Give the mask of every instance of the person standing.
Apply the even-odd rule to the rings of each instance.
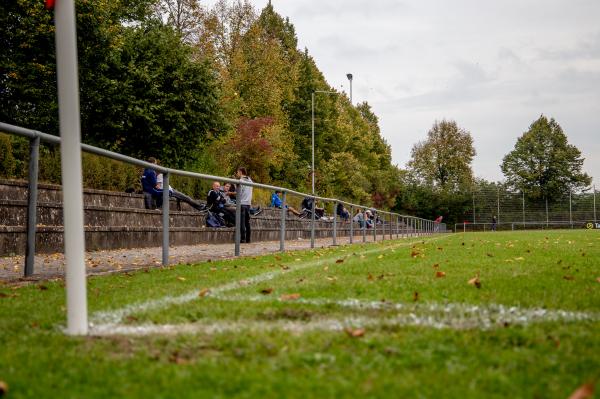
[[[236,200],[239,201],[241,208],[241,222],[240,220],[241,243],[251,243],[250,210],[253,190],[252,186],[240,184],[236,196]],[[235,176],[243,182],[252,183],[251,179],[247,174],[246,167],[239,167]]]
[[[157,179],[157,175],[155,170],[151,168],[145,168],[141,177],[141,184],[143,189],[144,195],[144,203],[146,209],[154,209],[162,207],[162,189],[158,189]],[[148,163],[156,165],[157,161],[154,157],[150,157],[147,161]]]
[[[494,215],[492,219],[492,231],[496,231],[497,227],[497,217]]]

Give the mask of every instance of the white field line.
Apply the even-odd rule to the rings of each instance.
[[[348,329],[416,326],[438,329],[466,330],[471,329],[487,330],[508,325],[519,325],[524,326],[535,323],[559,321],[564,322],[600,321],[600,314],[547,309],[508,307],[496,304],[478,306],[458,303],[442,304],[435,303],[419,305],[371,301],[362,301],[354,299],[344,300],[318,299],[298,299],[295,303],[315,305],[335,305],[356,310],[374,309],[389,311],[378,316],[316,317],[307,321],[287,320],[262,321],[256,320],[221,321],[207,320],[194,323],[158,325],[152,324],[135,325],[113,324],[104,324],[93,327],[92,334],[100,336],[125,335],[133,336],[193,334],[210,335],[224,333],[279,331],[298,334],[314,331],[342,331]],[[236,301],[273,302],[278,301],[254,296],[239,296],[227,297],[221,295],[213,297],[219,300]],[[389,315],[391,310],[398,313]]]
[[[126,317],[134,313],[138,313],[153,310],[161,309],[173,305],[183,304],[194,300],[198,298],[200,290],[194,290],[179,296],[165,296],[159,299],[155,299],[128,305],[122,308],[108,311],[102,311],[94,313],[90,318],[90,329],[100,324],[118,324]],[[215,288],[210,288],[210,293],[213,295],[222,293],[250,285],[259,283],[273,279],[287,272],[291,272],[318,266],[331,262],[332,257],[325,259],[321,259],[296,263],[289,271],[280,270],[264,273],[245,279],[225,284]],[[361,252],[362,255],[413,245],[415,241],[398,243],[381,248],[375,248]],[[418,240],[426,240],[426,242],[435,241],[449,237],[451,235],[444,235],[431,238],[427,237],[422,237]]]

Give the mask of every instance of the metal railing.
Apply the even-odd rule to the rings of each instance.
[[[81,144],[81,150],[93,154],[109,158],[137,166],[152,169],[163,174],[163,187],[169,187],[169,175],[175,175],[203,180],[216,180],[227,183],[235,184],[239,190],[240,185],[282,192],[282,203],[286,204],[286,195],[294,195],[312,198],[311,237],[311,249],[315,244],[315,208],[317,200],[334,204],[332,242],[333,246],[337,244],[338,218],[336,210],[338,204],[342,204],[350,208],[350,217],[353,217],[355,209],[372,210],[381,218],[382,224],[373,223],[372,232],[374,242],[378,239],[378,227],[381,227],[381,236],[385,241],[387,232],[389,239],[394,238],[420,236],[446,232],[446,224],[411,216],[403,215],[341,200],[312,195],[281,187],[211,175],[169,168],[151,163],[110,151],[85,144]],[[26,253],[24,275],[28,276],[34,273],[35,242],[37,211],[37,197],[39,162],[39,147],[41,142],[57,145],[61,142],[60,137],[29,129],[0,122],[0,131],[30,139],[29,174]],[[169,190],[163,190],[162,225],[162,265],[169,265]],[[235,256],[240,256],[241,231],[240,233],[241,207],[240,201],[236,201],[235,222]],[[285,236],[286,208],[282,205],[280,228],[280,251],[285,251]],[[367,224],[362,222],[362,242],[367,242]],[[350,222],[350,243],[353,243],[355,222]]]

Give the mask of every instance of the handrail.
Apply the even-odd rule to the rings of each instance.
[[[396,235],[399,235],[399,219],[405,224],[404,230],[407,234],[430,234],[446,231],[445,224],[413,216],[404,215],[389,211],[379,210],[373,207],[361,205],[338,199],[313,195],[282,187],[230,178],[170,168],[154,164],[115,152],[81,143],[81,150],[93,154],[109,158],[141,167],[150,168],[165,175],[165,180],[162,184],[168,184],[169,174],[206,180],[216,180],[228,183],[275,191],[281,191],[284,195],[289,194],[306,197],[313,198],[313,205],[316,201],[331,202],[341,204],[354,208],[371,210],[381,215],[389,215],[389,220],[382,219],[383,233],[383,238],[385,238],[387,224],[390,237],[392,237],[392,216],[396,216]],[[62,141],[60,137],[35,130],[0,122],[0,131],[31,139],[32,143],[41,141],[57,145]],[[168,263],[168,206],[163,206],[163,263]],[[30,178],[31,191],[35,194],[29,196],[29,215],[35,215],[35,210],[37,199],[37,173]],[[33,224],[33,231],[27,230],[28,239],[27,252],[33,254],[35,249],[35,224]],[[33,274],[33,255],[26,257],[26,275]],[[236,223],[236,242],[235,255],[239,256],[239,223]],[[315,220],[313,216],[311,226],[311,248],[314,247],[314,238]],[[337,212],[334,212],[334,228],[333,237],[335,245]],[[30,166],[38,163],[37,155],[32,155]],[[240,205],[238,200],[236,208],[236,214],[240,213]],[[366,228],[363,223],[363,243],[365,240]],[[373,232],[375,241],[377,238],[377,232],[376,227]],[[284,247],[282,239],[281,250],[283,251]],[[285,234],[284,228],[281,234]]]

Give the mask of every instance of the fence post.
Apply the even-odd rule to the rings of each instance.
[[[286,206],[286,193],[284,190],[282,193],[282,204],[281,213],[280,234],[280,251],[283,252],[285,251],[285,233],[286,215],[287,211]]]
[[[162,238],[162,265],[166,267],[169,263],[169,214],[170,210],[169,195],[169,173],[163,173],[162,208],[162,227],[163,231]]]
[[[30,276],[34,273],[36,234],[37,212],[37,199],[39,163],[39,151],[40,139],[38,135],[34,138],[30,140],[30,146],[29,173],[28,184],[28,206],[27,229],[27,234],[26,255],[24,273],[25,277]]]
[[[524,191],[522,191],[522,205],[523,223],[523,228],[525,228],[525,198]]]
[[[476,217],[475,204],[474,189],[472,192],[473,214],[473,223],[476,223]]]
[[[334,201],[334,213],[333,228],[332,241],[332,245],[335,246],[337,245],[336,241],[337,235],[337,212],[338,202],[336,201]]]
[[[315,213],[316,203],[316,199],[313,195],[312,199],[312,203],[311,228],[311,249],[314,248],[315,244]]]
[[[350,211],[350,239],[349,241],[351,245],[353,242],[353,236],[354,232],[353,227],[354,219],[353,221],[354,215],[354,206],[351,206]]]
[[[235,245],[234,256],[240,256],[241,229],[241,203],[239,199],[239,194],[237,195],[236,202],[235,224],[235,228],[234,239]],[[241,184],[236,184],[236,193],[240,194]]]
[[[598,221],[597,220],[596,213],[596,189],[594,184],[593,189],[593,204],[594,208],[593,210],[594,218],[594,222]]]
[[[366,241],[366,208],[364,208],[363,211],[363,218],[362,235],[363,243],[367,242]]]
[[[497,224],[501,223],[500,222],[500,203],[499,186],[497,189]]]
[[[571,227],[572,228],[573,228],[572,211],[572,193],[573,192],[569,191],[569,219]]]
[[[548,206],[548,202],[547,197],[545,197],[545,201],[546,215],[546,228],[548,228],[549,222],[549,217]]]
[[[378,214],[377,214],[375,215],[374,216],[373,230],[374,242],[378,241],[377,240],[377,231],[376,233],[377,228],[377,224]]]

